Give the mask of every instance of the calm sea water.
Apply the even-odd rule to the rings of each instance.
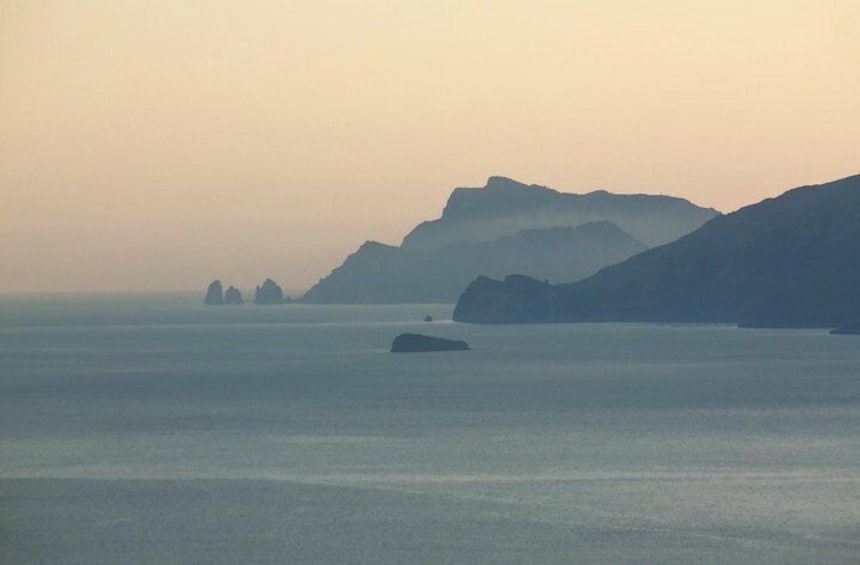
[[[743,330],[731,327],[603,324],[474,326],[450,323],[451,305],[363,306],[203,307],[197,295],[0,297],[0,562],[12,564],[221,563],[860,563],[860,338],[809,331]],[[407,330],[469,341],[473,351],[401,355],[386,352],[394,336]]]

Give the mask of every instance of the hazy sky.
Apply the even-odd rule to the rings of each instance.
[[[396,243],[416,222],[437,217],[454,186],[482,186],[489,175],[503,175],[569,192],[586,192],[599,188],[622,193],[664,193],[727,212],[802,184],[820,183],[860,172],[860,4],[857,0],[650,0],[336,1],[0,0],[0,291],[202,289],[214,277],[247,289],[269,275],[289,288],[303,288],[325,275],[365,239]]]

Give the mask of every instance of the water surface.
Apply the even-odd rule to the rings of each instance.
[[[450,323],[451,305],[363,306],[203,307],[197,295],[0,297],[0,563],[858,563],[860,555],[860,340],[816,330],[745,330],[732,327],[607,324],[476,326]],[[387,353],[392,337],[407,330],[468,341],[473,351],[399,355]]]

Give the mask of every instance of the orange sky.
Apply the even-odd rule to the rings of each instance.
[[[304,288],[326,274],[366,239],[395,243],[418,221],[437,217],[454,186],[479,186],[496,173],[574,193],[594,190],[672,194],[728,212],[790,188],[860,173],[860,3],[855,0],[782,0],[703,2],[693,0],[491,1],[186,1],[0,0],[0,292],[201,289],[213,278],[248,289],[269,275],[291,289]]]

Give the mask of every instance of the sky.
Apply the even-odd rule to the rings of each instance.
[[[366,239],[395,244],[418,222],[438,217],[452,188],[481,185],[493,174],[576,193],[596,190],[674,195],[727,212],[801,185],[823,183],[860,172],[860,3],[856,0],[679,0],[381,1],[0,0],[0,292],[198,290],[216,278],[247,290],[269,276],[295,292],[326,275]]]

